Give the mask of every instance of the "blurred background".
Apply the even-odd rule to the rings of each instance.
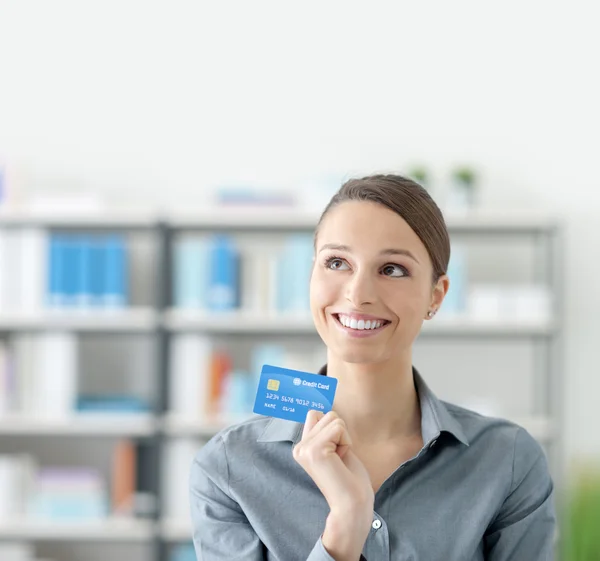
[[[452,239],[451,290],[440,315],[426,325],[415,346],[414,362],[438,396],[484,413],[518,421],[544,445],[555,481],[560,519],[556,557],[566,561],[600,560],[600,410],[597,406],[600,383],[596,365],[600,292],[594,288],[599,266],[597,150],[600,145],[597,8],[592,2],[415,3],[282,2],[37,2],[0,0],[0,557],[1,561],[193,560],[186,478],[193,455],[216,430],[250,414],[260,366],[267,362],[315,372],[326,357],[308,313],[307,285],[312,256],[312,230],[325,203],[346,178],[375,173],[404,173],[422,182],[445,212]]]

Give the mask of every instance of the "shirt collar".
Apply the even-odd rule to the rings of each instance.
[[[424,446],[444,432],[450,433],[459,441],[468,446],[469,442],[460,423],[449,411],[443,402],[439,400],[427,385],[417,370],[413,366],[413,376],[421,408],[421,427]],[[304,424],[297,422],[276,418],[271,418],[265,429],[259,437],[258,442],[290,441],[295,444],[300,440]],[[327,375],[327,364],[318,371],[320,375]]]

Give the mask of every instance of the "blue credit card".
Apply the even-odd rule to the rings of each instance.
[[[263,365],[253,410],[254,413],[304,423],[309,410],[313,409],[328,413],[332,408],[337,385],[337,379],[315,374],[269,365]]]

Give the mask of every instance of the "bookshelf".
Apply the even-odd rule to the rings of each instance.
[[[18,414],[4,415],[0,417],[0,435],[7,436],[101,436],[151,437],[157,430],[157,423],[154,415],[146,414],[116,414],[110,413],[97,414],[85,413],[71,416],[63,419],[57,419]]]
[[[109,543],[118,542],[133,542],[148,541],[156,535],[155,525],[150,521],[114,518],[105,520],[89,522],[50,522],[31,520],[15,520],[8,522],[3,522],[0,526],[0,538],[8,540],[54,541],[82,541],[89,542],[96,541]]]
[[[160,535],[162,539],[168,542],[189,541],[192,531],[192,525],[190,520],[182,519],[169,519],[163,521],[160,526]]]
[[[318,340],[310,314],[235,311],[204,312],[174,308],[172,300],[173,246],[176,238],[183,233],[230,233],[242,237],[247,233],[270,237],[291,233],[311,233],[318,218],[316,213],[282,210],[204,210],[163,213],[127,211],[94,215],[46,214],[0,211],[0,230],[32,227],[51,230],[129,231],[149,233],[156,242],[153,270],[157,287],[154,302],[117,310],[40,312],[34,314],[0,313],[0,337],[12,334],[64,330],[84,334],[108,333],[123,337],[140,334],[153,336],[156,353],[158,398],[149,414],[87,414],[58,419],[46,419],[28,415],[0,416],[0,436],[18,440],[30,437],[127,437],[146,440],[158,459],[171,441],[181,439],[204,441],[236,419],[205,420],[171,412],[168,405],[171,340],[178,335],[191,334],[242,339],[269,337],[288,337],[297,341]],[[484,343],[509,340],[530,342],[536,347],[534,380],[536,384],[545,383],[548,389],[531,414],[518,416],[511,419],[523,426],[547,448],[557,488],[561,486],[562,426],[561,388],[562,372],[562,314],[560,303],[562,293],[560,225],[554,217],[539,213],[479,212],[445,216],[451,236],[475,237],[480,243],[488,239],[524,237],[533,241],[546,279],[554,297],[552,317],[492,320],[465,315],[440,316],[424,324],[420,339],[429,342],[466,340]],[[27,520],[0,522],[0,540],[17,539],[33,541],[72,540],[110,542],[148,542],[154,546],[154,561],[168,561],[169,544],[191,540],[191,521],[164,512],[165,492],[161,487],[161,467],[147,473],[160,503],[153,520],[111,518],[99,522],[76,524],[62,524]]]
[[[161,320],[161,316],[153,308],[141,308],[107,310],[101,309],[95,311],[78,311],[53,310],[41,313],[31,314],[8,313],[0,315],[0,331],[30,331],[66,329],[70,331],[105,332],[153,332]]]

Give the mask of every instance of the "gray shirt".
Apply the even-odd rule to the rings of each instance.
[[[508,421],[486,417],[437,399],[417,371],[412,370],[421,406],[423,447],[417,455],[399,466],[376,492],[372,527],[363,549],[363,556],[369,561],[544,561],[553,559],[555,523],[552,482],[543,450],[536,440],[522,428]],[[310,477],[292,457],[293,446],[301,439],[303,424],[269,417],[256,417],[221,431],[199,450],[191,466],[190,485],[194,543],[198,561],[334,561],[320,542],[329,510],[326,501]]]

